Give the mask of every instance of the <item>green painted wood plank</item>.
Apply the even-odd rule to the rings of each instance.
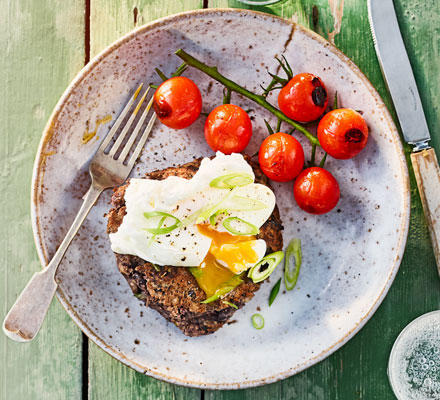
[[[324,361],[295,376],[278,383],[258,388],[231,392],[206,391],[205,398],[210,400],[261,399],[374,399],[383,400],[395,398],[389,386],[386,371],[389,354],[393,343],[400,332],[411,320],[424,313],[440,308],[439,290],[440,284],[424,218],[413,175],[411,170],[411,199],[412,203],[410,228],[407,246],[400,270],[388,295],[374,316],[367,324],[350,342]],[[440,3],[433,0],[423,8],[409,0],[395,0],[398,16],[419,87],[427,118],[433,137],[432,143],[439,153],[440,147],[438,96],[439,79],[437,66],[440,61],[439,40]],[[377,61],[369,31],[366,3],[353,0],[346,0],[344,4],[341,30],[334,38],[335,44],[361,68],[377,89],[395,116]],[[311,27],[313,4],[318,6],[320,18],[317,31],[325,37],[334,29],[334,20],[330,6],[338,1],[312,0],[298,1],[283,1],[272,7],[244,7],[273,13],[290,18]],[[220,7],[242,7],[239,2],[231,0],[211,0],[208,5]],[[411,150],[406,146],[407,153]]]
[[[439,75],[438,62],[440,58],[440,3],[436,0],[425,0],[422,7],[416,2],[409,0],[400,0],[395,3],[396,10],[399,20],[402,32],[420,93],[423,106],[425,112],[432,137],[432,144],[436,149],[438,157],[440,155],[440,104]]]
[[[167,400],[183,400],[200,399],[200,391],[195,389],[186,388],[157,380],[146,376],[133,370],[114,359],[89,340],[89,386],[88,391],[90,399],[102,400],[103,399],[129,400],[133,399],[152,400],[160,399]]]
[[[98,400],[105,399],[109,400],[114,399],[120,400],[129,399],[200,399],[200,390],[185,388],[159,381],[141,374],[125,366],[105,353],[90,341],[89,346],[89,399]],[[91,58],[98,53],[109,44],[137,26],[161,17],[187,10],[202,8],[202,0],[169,1],[151,0],[138,1],[134,0],[91,0],[90,40]]]
[[[189,10],[202,8],[203,4],[203,0],[174,0],[170,1],[156,0],[91,0],[90,50],[92,57],[97,54],[108,45],[136,27],[157,19],[180,12]]]
[[[0,180],[2,191],[0,199],[0,243],[0,272],[2,283],[0,289],[1,321],[31,276],[41,268],[36,253],[31,229],[30,212],[30,187],[33,162],[43,128],[55,104],[69,82],[84,64],[84,0],[72,0],[67,3],[62,0],[42,0],[37,2],[22,0],[11,1],[1,0],[0,56],[0,124],[2,128],[0,136]],[[82,388],[82,334],[55,299],[52,305],[39,336],[30,344],[17,344],[0,333],[0,399],[8,400],[29,399],[80,399]]]

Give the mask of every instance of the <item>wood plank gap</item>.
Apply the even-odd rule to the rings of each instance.
[[[134,20],[134,26],[137,26],[138,12],[138,8],[136,7],[135,6],[133,10]]]
[[[91,11],[90,13],[91,7],[91,0],[85,0],[85,28],[84,41],[85,39],[84,46],[85,54],[84,61],[84,65],[87,65],[90,60],[90,25]]]
[[[89,386],[89,342],[88,337],[82,332],[82,392],[81,394],[82,400],[88,400],[89,396],[88,390]],[[90,38],[91,0],[85,0],[84,5],[85,5],[84,18],[84,65],[87,65],[90,60]]]
[[[210,1],[208,0],[203,0],[203,6],[202,4],[203,9],[205,9],[209,7],[208,2]]]
[[[89,386],[88,382],[89,382],[89,340],[87,336],[83,333],[82,336],[82,400],[87,400],[89,399],[89,395],[88,390]]]

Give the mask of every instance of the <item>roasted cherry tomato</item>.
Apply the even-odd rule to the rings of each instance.
[[[348,159],[357,155],[366,145],[368,138],[368,128],[366,123],[362,116],[357,112],[351,109],[335,109],[324,116],[319,123],[317,131],[317,136],[322,147],[328,154],[337,159]]]
[[[338,183],[331,173],[324,169],[319,167],[312,167],[306,169],[300,173],[294,183],[294,196],[297,203],[300,208],[305,211],[312,214],[323,214],[328,212],[334,208],[339,201],[340,193],[340,189]]]
[[[185,77],[174,77],[163,82],[157,89],[154,95],[153,106],[159,120],[165,125],[174,129],[182,129],[188,127],[197,119],[200,114],[202,106],[202,99],[200,91],[195,83],[191,80]]]
[[[239,106],[231,104],[224,104],[217,107],[208,115],[204,129],[205,138],[209,146],[215,151],[220,151],[225,154],[238,153],[242,151],[248,144],[252,135],[252,126],[251,121],[247,113]]]
[[[293,179],[299,174],[303,167],[304,163],[304,152],[300,143],[292,136],[282,132],[278,132],[267,137],[262,143],[259,150],[259,163],[262,170],[266,176],[275,181],[282,182],[286,182]]]
[[[310,73],[300,73],[292,78],[281,90],[278,97],[278,103],[281,111],[287,116],[295,121],[308,122],[318,119],[324,112],[328,104],[328,97],[326,89],[320,78]]]

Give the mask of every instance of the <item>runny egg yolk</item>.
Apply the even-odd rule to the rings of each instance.
[[[255,240],[255,236],[235,236],[225,232],[218,232],[210,228],[209,225],[197,225],[198,229],[200,233],[211,238],[212,242],[208,253],[202,263],[198,268],[196,279],[199,285],[208,297],[212,296],[222,284],[243,271],[248,268],[249,264],[255,264],[258,260],[258,256],[253,247]],[[220,263],[226,264],[227,268]]]

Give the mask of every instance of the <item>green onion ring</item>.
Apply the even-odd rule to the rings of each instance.
[[[158,235],[152,235],[148,243],[147,247],[149,247],[155,240],[157,236]],[[167,217],[165,216],[161,218],[158,224],[158,228],[160,228],[163,224]]]
[[[226,295],[228,293],[234,289],[235,289],[236,286],[225,286],[220,289],[217,290],[215,294],[208,298],[203,301],[199,302],[202,304],[207,304],[217,300],[218,299],[222,296]]]
[[[212,302],[227,294],[234,289],[243,282],[243,274],[239,274],[241,275],[236,275],[222,284],[216,291],[213,295],[205,300],[200,302],[200,303],[205,304],[211,303]]]
[[[157,272],[161,271],[161,268],[157,265],[153,263],[152,264],[152,265],[156,271],[159,271]]]
[[[203,273],[203,270],[201,268],[197,267],[190,267],[188,268],[190,272],[195,278],[199,278],[202,277]]]
[[[292,239],[289,244],[286,250],[286,257],[284,273],[284,279],[285,285],[287,290],[292,290],[296,285],[298,278],[301,266],[302,260],[301,243],[300,239]],[[294,264],[292,269],[291,265],[292,260]]]
[[[182,223],[183,226],[187,224],[189,220],[193,221],[195,218],[197,225],[207,220],[213,225],[211,216],[221,213],[225,213],[231,211],[252,211],[267,208],[266,204],[258,200],[236,195],[233,188],[220,202],[214,205],[207,205],[190,216],[185,219]]]
[[[215,223],[216,217],[222,214],[225,214],[229,211],[225,210],[219,210],[213,214],[209,217],[210,224],[211,226],[215,226]]]
[[[284,258],[284,254],[283,251],[277,251],[266,256],[259,262],[253,267],[249,271],[248,276],[252,279],[254,283],[258,283],[264,280],[271,274]],[[267,267],[262,270],[259,269],[264,265],[267,264]]]
[[[210,187],[224,189],[229,189],[240,186],[245,186],[249,184],[255,182],[251,175],[243,173],[232,173],[234,174],[229,174],[218,177],[214,179],[210,182]]]
[[[256,226],[240,218],[236,217],[227,217],[223,222],[223,227],[229,232],[234,235],[247,235],[245,236],[253,235],[257,235],[259,232],[259,228]],[[235,221],[238,221],[245,225],[245,231],[240,231],[232,227],[232,223]]]
[[[209,218],[210,224],[214,227],[216,217],[222,214],[226,214],[232,211],[252,211],[259,210],[267,208],[266,204],[258,200],[236,195],[226,199],[226,201],[222,202],[222,206],[226,208],[222,209],[219,209],[212,214]]]
[[[197,219],[203,210],[203,208],[196,211],[192,214],[182,220],[181,221],[181,227],[185,227],[189,225],[191,223],[197,220]]]
[[[153,211],[151,212],[146,212],[144,213],[144,217],[148,219],[156,217],[162,217],[159,223],[157,228],[145,228],[146,231],[154,235],[157,235],[166,234],[172,231],[180,226],[181,222],[178,218],[168,213],[163,212],[159,211]],[[171,218],[176,221],[173,225],[166,227],[163,228],[161,227],[164,222],[166,218]]]
[[[197,212],[198,216],[196,220],[196,224],[199,224],[207,220],[214,214],[218,211],[224,208],[223,204],[232,197],[233,193],[232,189],[222,200],[213,206],[209,205],[206,206]]]
[[[254,199],[237,195],[235,195],[230,198],[228,198],[223,207],[229,211],[250,211],[259,210],[267,208],[267,205],[261,201]]]
[[[223,301],[223,303],[228,305],[233,308],[237,310],[238,308],[239,307],[235,304],[228,301]]]
[[[264,326],[264,318],[261,314],[257,313],[252,315],[251,319],[253,327],[258,330],[262,329]]]

